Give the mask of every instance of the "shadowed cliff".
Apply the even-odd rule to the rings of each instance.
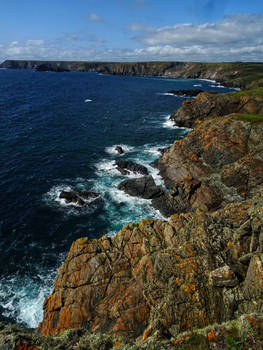
[[[250,63],[234,62],[210,63],[188,62],[104,62],[58,61],[15,60],[5,60],[0,66],[1,68],[16,69],[34,69],[40,71],[55,71],[59,72],[66,71],[80,71],[97,72],[105,74],[140,75],[161,76],[179,78],[188,78],[209,79],[217,81],[228,86],[245,88],[252,87],[258,87],[263,86],[263,63]]]

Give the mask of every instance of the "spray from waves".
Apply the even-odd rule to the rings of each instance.
[[[105,152],[111,155],[120,155],[118,151],[117,152],[116,147],[118,147],[118,146],[122,148],[125,154],[126,153],[133,151],[134,147],[132,146],[127,145],[123,144],[120,144],[118,145],[109,146],[105,148]]]
[[[2,317],[8,320],[14,320],[18,323],[30,328],[35,328],[42,319],[43,317],[43,312],[42,307],[44,298],[48,296],[52,290],[55,279],[57,275],[57,268],[65,260],[65,255],[60,254],[57,266],[51,270],[42,269],[39,273],[33,276],[19,276],[17,273],[11,276],[5,277],[0,280],[0,308]]]
[[[102,204],[101,197],[97,197],[93,199],[86,200],[83,197],[83,201],[88,205],[79,206],[78,204],[71,203],[67,203],[64,198],[59,198],[60,193],[63,191],[72,191],[76,190],[85,191],[90,191],[91,180],[82,178],[76,178],[75,180],[69,179],[65,179],[63,184],[55,185],[43,196],[43,200],[47,206],[60,211],[66,215],[81,216],[94,213]]]
[[[165,120],[162,125],[165,128],[174,129],[178,129],[185,130],[187,132],[191,130],[190,128],[180,127],[176,125],[174,121],[170,119],[170,115],[169,115],[165,117]]]

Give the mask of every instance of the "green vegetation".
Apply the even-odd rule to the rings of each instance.
[[[243,121],[247,121],[253,123],[263,122],[263,114],[233,114],[230,116],[234,119]]]
[[[239,98],[245,96],[255,97],[260,96],[258,97],[263,97],[263,88],[257,88],[259,89],[254,89],[241,91],[235,92],[227,93],[228,96],[235,97]]]

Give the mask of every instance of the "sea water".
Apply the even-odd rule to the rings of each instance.
[[[116,169],[115,161],[121,159],[134,161],[147,166],[157,184],[163,184],[156,168],[151,167],[150,163],[160,155],[160,149],[168,146],[175,140],[184,137],[188,130],[174,126],[169,119],[170,113],[181,106],[186,97],[169,95],[168,90],[192,89],[196,86],[201,89],[225,92],[229,90],[213,82],[196,80],[104,75],[93,73],[68,72],[64,73],[40,72],[21,70],[0,70],[0,137],[1,141],[0,188],[0,319],[7,323],[17,322],[29,327],[35,327],[42,318],[42,306],[44,298],[49,294],[56,277],[57,269],[63,262],[72,242],[81,237],[97,238],[103,235],[115,235],[123,225],[146,218],[163,218],[161,214],[152,208],[148,200],[131,197],[116,188],[124,178]],[[75,189],[100,192],[101,199],[83,207],[76,207],[69,205],[59,198],[60,191]],[[122,147],[125,153],[120,156],[115,149],[117,145]]]

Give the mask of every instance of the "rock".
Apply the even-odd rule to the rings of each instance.
[[[64,264],[59,270],[52,294],[44,301],[44,318],[40,326],[41,334],[46,335],[59,334],[68,329],[84,327],[91,332],[106,333],[116,336],[123,336],[133,339],[144,334],[144,339],[150,334],[158,334],[158,337],[177,337],[180,333],[208,326],[210,324],[226,322],[245,313],[262,313],[262,302],[261,298],[263,273],[262,252],[258,252],[259,242],[254,246],[255,237],[259,237],[263,226],[263,190],[251,200],[229,204],[223,209],[210,213],[206,213],[199,210],[195,213],[174,214],[168,222],[159,220],[143,220],[137,224],[126,225],[114,238],[105,237],[95,240],[84,238],[75,241]],[[240,258],[248,253],[252,249],[255,255],[248,267],[240,262]],[[239,228],[243,225],[250,225],[246,235],[239,234]]]
[[[180,95],[178,96],[182,95],[185,96],[194,97],[198,95],[200,93],[204,91],[200,89],[193,89],[191,90],[172,90],[168,91],[169,94]]]
[[[59,65],[55,65],[48,63],[44,63],[36,66],[35,70],[38,71],[45,71],[62,72],[69,72],[69,69],[66,68]]]
[[[87,201],[93,200],[99,197],[100,195],[99,193],[83,191],[75,190],[71,190],[73,191],[62,191],[59,196],[59,198],[64,199],[65,199],[66,203],[68,203],[80,206],[87,204]]]
[[[146,199],[151,199],[159,196],[163,194],[163,191],[161,186],[157,186],[154,181],[153,177],[150,175],[149,175],[138,178],[129,179],[125,180],[118,185],[118,189],[122,190],[126,193],[132,196],[134,196]]]
[[[216,95],[210,92],[205,92],[198,94],[195,100],[187,100],[183,102],[182,107],[175,111],[170,118],[175,121],[176,125],[182,127],[193,128],[198,120],[204,120],[210,118],[210,117],[223,116],[233,113],[263,114],[263,99],[260,90],[252,90],[250,91],[238,92],[234,93],[218,94]]]
[[[166,186],[169,190],[169,207],[173,208],[174,212],[191,211],[197,208],[204,210],[214,210],[232,202],[241,201],[254,195],[263,183],[263,170],[262,143],[259,139],[259,135],[263,132],[263,118],[256,123],[242,117],[242,114],[213,118],[199,123],[184,139],[176,141],[158,160],[158,165]],[[154,205],[158,205],[157,200]]]
[[[116,151],[120,154],[124,154],[124,151],[122,147],[120,146],[116,146],[115,148],[115,152]]]
[[[148,175],[148,171],[146,167],[142,165],[135,163],[131,161],[116,161],[117,169],[123,175],[128,175],[132,173],[137,174]]]

